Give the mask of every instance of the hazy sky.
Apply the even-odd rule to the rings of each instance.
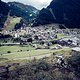
[[[20,2],[26,4],[31,5],[37,8],[38,9],[42,9],[44,6],[44,8],[48,6],[52,0],[1,0],[5,2],[10,2],[15,1]]]

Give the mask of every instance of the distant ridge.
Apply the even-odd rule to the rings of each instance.
[[[39,12],[40,11],[35,8],[29,5],[25,5],[21,3],[17,2],[9,2],[7,3],[3,2],[0,0],[0,29],[1,27],[2,29],[4,24],[7,19],[8,13],[10,14],[8,15],[15,17],[15,16],[20,17],[24,20],[25,20],[27,24],[33,21],[36,17]]]
[[[11,16],[14,16],[15,15],[23,18],[27,20],[29,20],[35,18],[38,13],[38,10],[35,8],[29,5],[25,5],[21,3],[17,2],[9,2],[8,4],[10,7],[11,12]]]

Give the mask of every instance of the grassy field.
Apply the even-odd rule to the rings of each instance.
[[[68,54],[72,51],[70,50],[72,49],[65,47],[62,49],[55,50],[47,49],[37,49],[37,50],[33,47],[30,45],[25,45],[23,46],[0,46],[0,65],[3,65],[13,63],[17,63],[24,64],[28,62],[33,59],[34,59],[34,57],[38,58],[39,59],[44,58],[42,57],[47,55],[48,57],[52,56],[53,53],[58,54],[64,54],[64,56],[70,55]],[[58,45],[56,44],[56,45],[51,46],[49,47],[54,47]],[[11,53],[8,53],[9,50]]]
[[[61,54],[68,55],[66,54],[70,53],[71,49],[69,48],[63,48],[65,49],[53,50],[47,49],[43,49],[35,50],[35,49],[28,51],[17,52],[5,54],[1,55],[0,58],[5,58],[9,60],[12,60],[20,58],[26,58],[27,60],[27,57],[38,56],[36,57],[43,55],[55,53],[57,54]],[[17,50],[18,46],[16,49],[16,46],[14,50]],[[9,49],[10,49],[10,48],[9,47]],[[25,51],[25,48],[24,49]],[[31,49],[31,48],[30,47],[30,49]]]
[[[9,50],[12,54],[13,53],[21,51],[33,50],[35,49],[31,46],[1,46],[0,49],[0,54],[6,54]]]
[[[59,32],[57,35],[57,39],[65,38],[70,37],[65,35],[66,34],[59,34]]]

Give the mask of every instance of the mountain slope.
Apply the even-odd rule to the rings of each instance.
[[[6,21],[9,10],[9,8],[8,4],[5,3],[0,0],[0,28],[2,28],[4,24],[5,20]]]
[[[10,12],[11,10],[10,14],[11,16],[15,16],[13,15],[20,17],[25,18],[23,19],[29,20],[35,18],[38,12],[39,11],[35,8],[29,5],[25,5],[21,3],[17,2],[9,2],[8,4],[10,7]]]
[[[7,3],[3,2],[0,0],[0,28],[3,28],[6,21],[9,25],[11,18],[9,17],[13,17],[14,19],[15,15],[17,17],[22,17],[20,18],[24,20],[22,21],[24,21],[28,24],[29,23],[35,19],[39,11],[35,8],[29,5],[25,5],[21,3],[15,2],[11,2]],[[7,17],[8,17],[8,18],[7,19]],[[6,25],[7,25],[7,24],[6,23]]]
[[[50,4],[46,9],[42,9],[39,14],[37,18],[36,23],[37,25],[42,24],[57,23],[64,24],[68,27],[73,28],[80,28],[80,0],[53,0]]]

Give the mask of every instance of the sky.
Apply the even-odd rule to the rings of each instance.
[[[25,4],[34,6],[35,7],[40,10],[40,9],[45,8],[49,5],[52,0],[3,0],[1,1],[8,2],[14,2],[12,1],[20,2]]]

